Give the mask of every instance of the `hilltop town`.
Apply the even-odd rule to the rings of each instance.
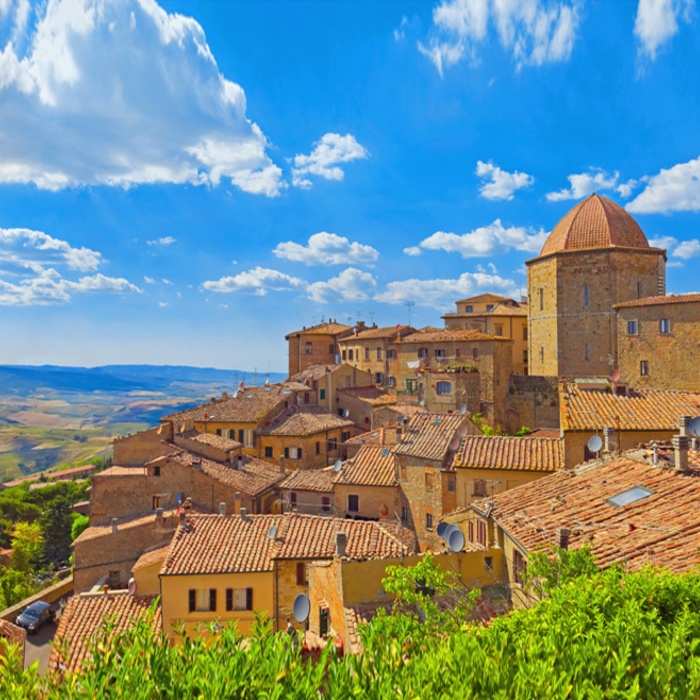
[[[293,628],[319,643],[332,639],[348,653],[361,653],[356,626],[393,602],[382,583],[389,566],[413,566],[430,553],[441,568],[455,572],[465,589],[480,589],[479,612],[484,620],[536,602],[522,581],[530,559],[537,551],[589,549],[600,568],[622,563],[632,571],[649,564],[681,573],[700,564],[700,518],[694,506],[700,496],[700,294],[667,294],[666,250],[652,247],[636,221],[615,202],[595,194],[578,203],[553,229],[539,255],[527,262],[527,296],[515,300],[491,292],[455,301],[455,311],[441,316],[442,327],[346,325],[333,320],[287,332],[289,374],[285,382],[237,386],[190,409],[163,416],[155,428],[114,440],[112,466],[92,474],[87,527],[75,540],[70,597],[61,615],[49,669],[74,672],[89,660],[88,640],[100,618],[111,614],[115,630],[125,629],[158,601],[153,626],[175,640],[183,630],[195,636],[215,634],[210,625],[234,622],[244,635],[253,632],[257,613],[265,612],[278,632]],[[8,610],[1,625],[4,636],[23,640]]]

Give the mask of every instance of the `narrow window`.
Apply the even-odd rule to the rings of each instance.
[[[523,362],[526,366],[528,362],[528,352],[529,351],[525,350],[523,352]]]
[[[347,352],[344,348],[342,351],[342,359],[344,362],[347,358]]]
[[[544,362],[544,346],[541,346],[540,349],[540,362]]]
[[[242,444],[244,443],[245,439],[245,430],[239,428],[238,433],[238,441]]]
[[[209,591],[209,611],[215,612],[217,608],[217,589],[211,588]]]
[[[380,372],[375,374],[375,383],[379,385],[382,385],[384,381],[384,377],[383,373]]]
[[[430,471],[426,471],[424,476],[425,482],[425,486],[426,490],[432,490],[434,486],[434,474]]]
[[[394,376],[390,376],[388,379],[388,386],[391,388],[395,388],[396,386],[396,379]]]
[[[540,310],[543,310],[544,306],[544,299],[543,288],[539,288],[539,304]]]
[[[456,480],[455,476],[451,475],[448,475],[447,480],[447,491],[450,493],[455,493],[456,491]]]
[[[307,584],[306,575],[306,566],[305,562],[297,562],[296,567],[296,582],[298,586],[304,586]]]
[[[377,347],[376,350],[376,355],[377,361],[382,361],[382,349],[381,347]]]
[[[522,330],[522,338],[523,340],[527,340],[528,338],[528,330],[527,326],[524,326]]]
[[[310,356],[313,352],[313,347],[311,342],[307,342],[306,344],[305,342],[305,354]]]
[[[637,299],[641,299],[642,297],[642,293],[641,282],[637,282]]]
[[[336,348],[334,344],[330,344],[329,347],[329,354],[331,355],[335,355],[336,353]]]
[[[589,305],[589,287],[587,282],[583,286],[583,307],[588,309]]]
[[[156,465],[155,467],[154,465],[154,475],[155,477],[159,477],[161,474],[161,470],[160,466]]]
[[[431,513],[426,513],[426,529],[428,530],[432,530],[433,526],[433,517]]]
[[[353,359],[353,351],[354,350],[350,349],[348,351],[348,360],[352,361]]]
[[[407,522],[408,520],[408,510],[406,506],[402,506],[401,511],[401,518],[403,522]]]
[[[326,389],[322,388],[321,388],[319,392],[320,401],[321,400],[325,400],[326,396]]]
[[[290,503],[292,508],[295,508],[297,505],[297,493],[293,490],[290,494]]]
[[[471,305],[466,305],[465,308],[465,313],[473,313],[473,306]]]
[[[348,512],[359,512],[359,495],[348,495]]]
[[[479,355],[478,348],[474,347],[472,350],[472,356],[473,360],[477,360]]]
[[[638,327],[637,320],[629,320],[627,323],[627,334],[630,335],[637,335],[638,331]]]
[[[468,524],[468,537],[469,541],[473,543],[474,541],[474,524],[471,520]]]
[[[659,332],[662,334],[669,334],[671,331],[671,326],[670,319],[666,318],[659,319]]]
[[[320,447],[321,443],[320,442],[316,442],[315,445],[315,454],[318,455],[320,454]]]
[[[584,356],[585,360],[589,360],[590,358],[590,347],[589,343],[585,343],[584,346]]]
[[[522,585],[523,581],[523,575],[526,570],[526,564],[524,559],[521,553],[516,548],[513,552],[513,578],[515,583]]]
[[[222,429],[218,428],[220,429],[216,429],[216,435],[220,437],[222,436]]]
[[[234,440],[235,440],[235,430],[233,429],[229,429],[228,434],[229,439]]]
[[[643,376],[648,376],[649,374],[649,366],[648,361],[644,360],[643,359],[640,363],[640,375]]]
[[[189,612],[194,612],[196,609],[196,589],[189,589],[188,594],[188,608]]]
[[[153,510],[160,508],[160,496],[153,496],[152,499],[152,504]]]
[[[369,347],[365,347],[364,349],[365,361],[370,361],[370,349]]]
[[[264,454],[266,458],[272,458],[273,456],[273,450],[272,446],[266,446],[264,449]]]
[[[495,327],[495,335],[498,336],[503,336],[503,326],[499,325]]]
[[[485,521],[479,520],[477,522],[477,540],[480,545],[486,546],[487,535],[486,534],[487,530]]]
[[[288,447],[285,447],[284,450],[284,454],[285,458],[289,458],[290,456],[290,451]]]
[[[226,588],[226,599],[225,603],[226,611],[233,611],[233,588]]]
[[[329,512],[330,510],[330,497],[328,496],[323,496],[321,500],[321,510],[324,512]]]

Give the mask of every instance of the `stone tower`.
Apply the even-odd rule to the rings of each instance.
[[[666,250],[650,247],[645,235],[635,220],[619,205],[594,193],[570,210],[553,229],[538,257],[527,261],[529,309],[529,366],[531,375],[569,377],[608,377],[615,364],[616,352],[616,332],[613,304],[665,294]]]

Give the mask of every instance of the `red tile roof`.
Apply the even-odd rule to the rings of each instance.
[[[182,436],[183,438],[202,444],[214,447],[225,452],[235,451],[243,447],[242,443],[224,436],[220,436],[215,434],[196,431],[186,431]]]
[[[543,438],[484,436],[465,436],[455,456],[454,468],[514,470],[548,472],[564,467],[561,438]]]
[[[156,514],[154,510],[147,513],[141,513],[129,516],[124,516],[116,519],[117,527],[119,531],[142,527],[151,524],[155,527],[156,521]],[[104,523],[92,525],[87,528],[74,540],[73,545],[77,545],[86,541],[101,537],[112,537],[112,521]],[[163,517],[167,527],[175,528],[177,522],[175,515],[175,510],[163,511]],[[197,506],[197,510],[201,510],[201,506]]]
[[[539,257],[562,251],[615,247],[649,249],[649,244],[642,230],[632,216],[616,203],[597,194],[593,194],[572,208],[555,226],[543,247]]]
[[[660,305],[688,303],[696,303],[700,302],[700,293],[688,293],[690,294],[673,295],[649,297],[617,304],[612,308],[623,308],[642,307]]]
[[[347,387],[339,388],[338,391],[348,395],[353,396],[368,403],[373,406],[379,406],[389,404],[394,405],[396,402],[396,397],[391,395],[375,386],[366,386],[364,387]]]
[[[391,526],[373,522],[357,521],[292,513],[284,515],[249,515],[244,519],[237,515],[227,516],[194,516],[189,519],[187,527],[178,529],[173,539],[169,553],[160,575],[252,572],[273,570],[273,559],[329,559],[335,557],[335,534],[343,531],[347,536],[346,557],[356,560],[399,557],[415,552],[415,536],[411,533],[399,533]],[[277,528],[273,539],[268,536],[273,525]]]
[[[513,342],[509,339],[501,336],[495,336],[473,329],[441,329],[434,331],[418,332],[413,334],[402,340],[403,343],[421,344],[426,343],[449,342],[496,341]]]
[[[455,437],[460,426],[464,420],[463,416],[450,414],[424,414],[414,416],[404,428],[400,444],[396,445],[393,450],[396,455],[415,457],[435,461],[441,461],[446,454],[451,440]]]
[[[304,406],[306,407],[291,407],[260,429],[258,433],[262,435],[291,436],[297,436],[302,437],[314,435],[329,430],[334,430],[346,428],[354,428],[354,422],[334,414],[327,413],[323,407]]]
[[[678,418],[683,415],[695,416],[700,414],[700,394],[696,393],[665,390],[643,390],[629,389],[628,395],[619,395],[604,391],[582,389],[574,382],[560,383],[561,426],[564,431],[574,430],[591,431],[611,427],[622,430],[641,431],[649,430],[670,431],[678,429]]]
[[[573,471],[561,470],[529,484],[513,489],[471,507],[485,516],[484,508],[490,507],[492,516],[526,552],[546,549],[556,541],[556,528],[565,527],[571,530],[570,549],[588,544],[598,564],[605,567],[617,562],[635,570],[649,564],[679,572],[695,568],[700,562],[700,512],[696,507],[700,499],[700,476],[696,471],[690,475],[681,475],[668,468],[653,466],[643,459],[634,458],[631,452],[608,461],[594,463]],[[612,505],[606,500],[637,487],[648,489],[652,494],[621,507]]]
[[[365,445],[359,449],[355,457],[345,462],[342,469],[334,479],[334,483],[350,485],[385,486],[393,486],[397,484],[396,475],[395,458],[390,449],[371,445]]]
[[[392,445],[396,444],[396,434],[397,426],[384,426],[375,430],[362,433],[345,441],[344,445]]]
[[[417,331],[412,326],[400,325],[375,328],[367,328],[356,333],[348,336],[340,340],[338,344],[350,344],[356,340],[387,339],[392,339],[399,335],[404,337]]]
[[[148,551],[143,554],[132,567],[132,571],[134,571],[153,565],[159,562],[163,562],[165,559],[170,545],[168,544]]]
[[[500,302],[513,302],[514,300],[508,297],[501,295],[490,293],[486,293],[478,295],[458,300],[456,303],[477,303]]]
[[[123,592],[105,594],[92,594],[76,596],[69,600],[61,616],[49,662],[49,670],[75,672],[93,657],[89,649],[91,639],[97,633],[102,622],[107,618],[112,621],[111,637],[126,630],[138,619],[146,616],[155,600],[155,596],[134,597]],[[161,630],[161,608],[157,605],[152,622],[154,633]],[[64,648],[67,644],[67,653],[65,657],[61,653]]]
[[[289,340],[290,337],[305,335],[337,335],[352,331],[353,326],[350,326],[333,321],[331,322],[325,322],[297,331],[290,333],[285,336],[285,340]]]
[[[332,466],[324,469],[302,469],[296,470],[283,481],[279,484],[278,488],[285,489],[303,491],[310,491],[328,493],[333,491],[333,478],[335,475]]]

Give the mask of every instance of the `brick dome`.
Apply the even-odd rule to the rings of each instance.
[[[543,246],[540,257],[562,251],[615,247],[650,249],[649,244],[645,235],[633,217],[616,203],[597,194],[593,194],[572,208],[556,225]]]

